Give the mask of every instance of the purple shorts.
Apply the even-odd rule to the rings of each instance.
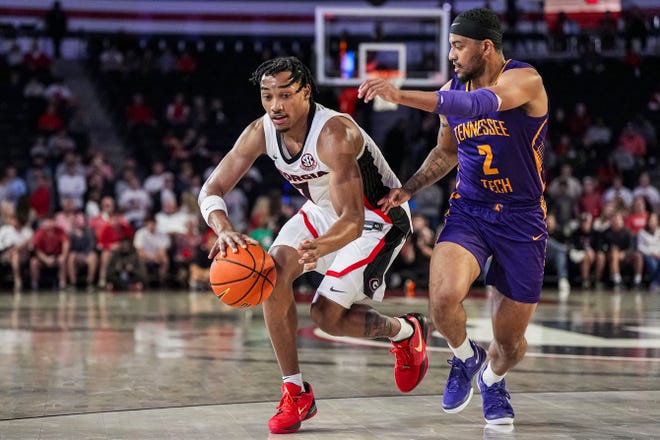
[[[539,301],[543,282],[547,233],[544,217],[544,212],[541,206],[508,206],[499,204],[489,206],[460,199],[453,199],[445,219],[445,225],[437,242],[450,242],[460,245],[474,255],[483,271],[488,258],[492,256],[492,262],[486,274],[485,281],[487,285],[493,285],[503,294],[513,300],[526,303],[535,303]]]

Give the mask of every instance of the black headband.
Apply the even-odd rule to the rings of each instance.
[[[487,28],[475,22],[459,17],[452,24],[450,28],[450,33],[477,40],[491,39],[496,45],[502,43],[502,32],[498,30]]]

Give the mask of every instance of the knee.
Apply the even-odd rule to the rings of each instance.
[[[448,285],[441,285],[431,293],[429,301],[432,313],[439,318],[455,313],[455,310],[459,307],[461,303],[460,299],[462,295],[458,295],[459,289]]]
[[[524,337],[520,338],[504,340],[495,340],[495,347],[499,354],[503,357],[510,359],[518,358],[524,354],[527,348],[527,340]]]
[[[322,304],[324,303],[318,301],[312,304],[310,311],[311,318],[320,329],[329,334],[335,336],[341,336],[342,332],[339,324],[339,320],[332,318],[328,312],[327,308]]]

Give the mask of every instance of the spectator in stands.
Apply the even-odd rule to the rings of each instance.
[[[129,129],[155,125],[156,121],[154,116],[154,112],[152,107],[144,101],[144,96],[140,93],[133,94],[131,102],[126,106],[125,111],[126,122]]]
[[[74,227],[76,217],[79,212],[74,199],[70,197],[63,197],[61,204],[61,209],[55,214],[54,219],[56,226],[60,227],[65,233],[69,234]]]
[[[616,205],[622,208],[627,209],[631,207],[633,200],[632,191],[623,185],[623,180],[621,176],[615,176],[612,182],[612,186],[606,190],[603,196],[603,203],[606,204],[614,201]]]
[[[74,99],[72,91],[62,78],[56,76],[46,88],[44,94],[47,100],[55,103],[58,109],[67,110],[70,106],[74,104]]]
[[[108,260],[108,280],[106,288],[110,291],[118,291],[129,290],[142,291],[147,278],[146,271],[142,262],[139,257],[130,237],[122,237]]]
[[[579,265],[583,289],[588,289],[591,285],[591,270],[594,269],[594,281],[598,286],[601,282],[603,273],[605,266],[605,255],[599,251],[600,247],[600,241],[599,234],[593,228],[593,217],[588,213],[583,213],[580,217],[580,225],[578,229],[574,231],[571,237],[571,246],[569,252],[569,257],[572,263]]]
[[[105,73],[113,75],[124,71],[124,63],[125,59],[123,53],[118,49],[116,45],[110,45],[109,47],[102,51],[99,57],[100,65],[100,70]]]
[[[38,289],[42,271],[46,268],[57,269],[58,289],[66,288],[66,261],[68,256],[70,244],[69,238],[65,232],[55,224],[52,216],[45,217],[41,224],[34,234],[33,239],[33,248],[34,254],[30,260],[30,270],[31,286],[33,290]]]
[[[638,196],[634,198],[632,206],[631,211],[625,218],[625,226],[635,235],[646,226],[649,213],[646,207],[646,201],[642,196]]]
[[[31,214],[30,217],[38,222],[50,214],[53,206],[52,202],[53,198],[51,180],[43,171],[37,171],[35,174],[35,189],[31,192],[29,201]]]
[[[559,228],[563,229],[570,228],[573,220],[576,216],[578,211],[577,204],[577,200],[569,194],[567,180],[561,180],[556,186],[552,196],[548,200],[548,207],[554,212]]]
[[[612,15],[611,11],[607,10],[604,15],[599,21],[597,31],[596,29],[597,34],[600,39],[601,49],[607,51],[615,49],[616,43],[616,38],[618,31],[618,24],[616,19]]]
[[[56,177],[56,183],[59,196],[59,202],[61,207],[67,197],[73,200],[75,205],[75,209],[82,209],[84,205],[84,196],[87,190],[87,181],[85,177],[84,172],[80,172],[78,164],[74,162],[67,162],[64,169],[64,173]]]
[[[434,230],[430,228],[429,223],[426,217],[418,213],[413,213],[412,218],[413,232],[411,238],[411,243],[414,254],[414,259],[412,264],[413,276],[411,279],[415,282],[416,287],[424,288],[428,288],[430,262],[433,251],[433,247],[435,243],[436,234]]]
[[[113,252],[119,248],[119,242],[123,239],[129,240],[130,248],[132,248],[132,243],[134,232],[131,227],[120,214],[112,211],[107,222],[102,228],[100,233],[97,237],[97,249],[100,253],[99,279],[98,284],[99,288],[105,288],[108,274],[108,266]]]
[[[634,188],[633,193],[633,197],[641,196],[648,202],[655,212],[660,211],[660,192],[656,186],[652,185],[649,173],[646,170],[639,175],[639,182],[638,186]]]
[[[40,133],[47,136],[52,134],[64,128],[64,122],[62,118],[59,114],[56,106],[54,102],[50,102],[47,107],[44,113],[39,116],[37,124],[37,128]]]
[[[19,44],[17,40],[11,41],[11,43],[7,52],[5,56],[5,61],[10,70],[15,71],[19,69],[23,63],[24,55]]]
[[[611,225],[603,234],[602,251],[606,256],[609,267],[611,280],[615,287],[620,287],[622,284],[622,279],[621,272],[622,266],[632,266],[633,262],[635,241],[632,232],[624,226],[624,220],[622,212],[616,212],[611,219]],[[635,277],[634,284],[641,282],[641,274],[635,273]]]
[[[187,229],[187,222],[191,219],[192,215],[181,210],[179,208],[176,198],[172,197],[167,197],[162,200],[162,209],[155,216],[157,230],[166,234],[186,233]]]
[[[40,80],[37,76],[31,76],[27,83],[25,85],[23,89],[23,96],[28,100],[32,100],[37,102],[41,102],[44,98],[44,94],[46,89],[44,84]]]
[[[431,230],[436,231],[440,225],[442,213],[441,211],[443,200],[445,199],[443,189],[437,184],[433,184],[416,193],[413,199],[415,212],[425,217]]]
[[[159,69],[162,74],[166,75],[174,71],[176,64],[176,58],[172,52],[170,48],[165,48],[161,54],[158,58],[157,64]]]
[[[555,198],[559,192],[559,187],[562,182],[566,184],[565,194],[577,201],[582,192],[582,186],[577,178],[573,174],[573,167],[569,164],[562,164],[560,175],[551,182],[547,189],[548,194],[553,198]]]
[[[614,214],[622,211],[615,205],[614,201],[604,205],[600,215],[594,219],[593,224],[593,229],[599,234],[601,234],[610,227],[612,216],[613,218]]]
[[[86,285],[87,289],[91,289],[94,284],[94,280],[98,264],[98,255],[96,251],[96,238],[94,232],[88,225],[87,219],[82,212],[78,212],[75,216],[72,229],[69,233],[70,247],[70,251],[67,260],[67,272],[70,285],[75,288],[78,283],[78,274],[81,267],[86,268]]]
[[[28,262],[30,248],[33,236],[33,230],[16,215],[11,215],[0,228],[0,263],[10,265],[12,272],[15,292],[22,290],[22,277],[21,268]]]
[[[566,24],[568,20],[568,16],[564,11],[560,11],[557,16],[555,21],[551,27],[550,31],[552,36],[552,47],[554,51],[559,52],[563,52],[567,50],[568,46],[568,41],[566,33]]]
[[[156,196],[162,189],[165,183],[166,175],[172,173],[166,172],[165,167],[163,162],[158,160],[151,163],[151,174],[144,180],[143,187],[149,194],[152,198]]]
[[[650,283],[649,290],[653,292],[660,292],[660,228],[658,222],[658,214],[654,212],[649,214],[645,227],[638,233],[636,241],[637,245],[637,267],[642,266],[649,275]]]
[[[5,166],[5,168],[0,179],[0,203],[8,203],[15,207],[19,198],[27,194],[27,185],[23,178],[18,175],[16,166],[12,165]]]
[[[568,256],[569,248],[568,244],[569,238],[557,224],[554,214],[548,214],[546,218],[546,223],[548,234],[546,253],[546,261],[555,268],[558,279],[559,297],[562,300],[566,300],[570,293],[570,284],[568,276]]]
[[[637,51],[644,50],[646,49],[648,36],[648,30],[644,13],[638,6],[632,5],[626,12],[623,17],[624,23],[624,34],[626,51],[633,49]]]
[[[190,115],[190,123],[192,128],[199,130],[207,126],[209,122],[209,112],[206,106],[206,102],[204,96],[198,94],[193,97],[191,110]]]
[[[171,241],[168,235],[156,229],[156,221],[152,216],[146,219],[144,226],[136,231],[133,244],[141,261],[146,267],[149,274],[155,270],[158,274],[158,278],[162,283],[166,283],[169,278],[169,273],[170,263],[168,254],[171,246]]]
[[[62,9],[59,1],[54,1],[51,8],[47,13],[44,21],[46,34],[51,38],[53,46],[55,59],[59,59],[61,56],[61,44],[63,39],[66,35],[68,26],[68,18],[66,12]]]
[[[188,285],[188,281],[190,276],[190,266],[194,259],[196,254],[202,243],[203,238],[200,233],[198,223],[196,219],[190,218],[186,224],[187,229],[185,234],[174,234],[173,249],[173,267],[177,282],[181,285]]]
[[[46,156],[43,154],[36,154],[31,156],[31,162],[29,166],[25,172],[25,178],[27,189],[29,194],[33,193],[37,187],[37,180],[36,178],[37,174],[42,174],[46,176],[50,179],[52,179],[52,173],[50,167],[46,163]]]
[[[591,117],[588,111],[587,106],[584,102],[577,102],[573,112],[569,118],[568,122],[570,133],[575,139],[582,139],[582,138],[591,124]]]
[[[624,128],[618,140],[618,144],[621,149],[629,153],[636,158],[640,159],[645,157],[647,150],[646,142],[643,136],[637,131],[632,123],[628,122]]]
[[[72,153],[76,151],[77,147],[74,140],[68,133],[66,128],[62,128],[51,135],[48,139],[48,150],[50,155],[55,158],[60,158],[64,157],[68,153]]]
[[[123,191],[118,199],[118,205],[120,209],[124,214],[124,218],[128,221],[135,231],[143,226],[152,206],[152,199],[149,194],[142,186],[140,180],[132,173],[127,176],[128,187]]]
[[[594,179],[588,176],[583,179],[583,192],[578,201],[578,208],[580,213],[585,212],[589,212],[594,217],[599,216],[603,206],[602,195],[599,190]]]
[[[612,130],[605,123],[602,117],[596,117],[594,123],[589,126],[585,132],[583,139],[583,144],[586,146],[590,146],[599,151],[605,150],[609,149],[612,138]]]
[[[188,283],[190,290],[195,291],[209,286],[209,272],[211,261],[208,257],[210,250],[215,242],[217,237],[210,228],[207,228],[206,232],[203,236],[199,247],[195,253],[193,258],[189,266],[189,274]]]
[[[51,58],[46,53],[42,51],[37,40],[34,40],[29,51],[23,56],[23,67],[31,74],[37,75],[42,78],[47,74],[51,66],[52,62]]]
[[[183,50],[179,55],[176,60],[175,65],[175,70],[180,74],[188,76],[194,73],[197,69],[197,63],[195,57],[187,50]]]
[[[181,127],[185,125],[189,122],[190,112],[190,107],[186,104],[184,93],[180,92],[175,95],[173,100],[167,105],[165,117],[171,127]]]

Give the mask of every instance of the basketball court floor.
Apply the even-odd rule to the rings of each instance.
[[[142,293],[44,292],[0,295],[0,439],[269,439],[286,437],[269,434],[266,424],[280,399],[280,375],[264,326],[260,308],[246,311],[225,308],[210,292],[153,291]],[[517,419],[512,431],[490,429],[483,421],[478,391],[466,411],[452,416],[441,411],[441,394],[449,368],[447,343],[436,333],[429,339],[430,371],[417,389],[406,395],[397,391],[393,378],[393,359],[386,341],[335,340],[318,331],[309,318],[307,297],[300,295],[300,358],[304,377],[314,388],[319,413],[289,439],[660,439],[660,295],[628,291],[573,291],[567,302],[559,302],[556,290],[546,290],[528,334],[529,355],[506,377]],[[490,340],[489,299],[486,290],[476,287],[465,302],[470,322],[469,335],[484,345]],[[425,293],[410,299],[394,292],[378,309],[396,315],[411,311],[427,311]]]

